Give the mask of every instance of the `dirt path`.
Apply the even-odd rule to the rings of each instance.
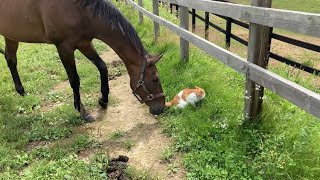
[[[102,142],[104,151],[108,153],[111,157],[115,157],[119,155],[125,155],[129,157],[129,165],[130,165],[137,169],[149,172],[157,177],[161,179],[184,179],[184,172],[180,164],[177,159],[174,162],[177,172],[173,174],[169,171],[168,166],[173,166],[168,164],[161,162],[161,155],[165,149],[170,146],[170,139],[163,134],[158,119],[150,114],[146,105],[141,105],[131,93],[131,90],[129,86],[129,76],[125,73],[114,80],[110,81],[110,95],[115,101],[114,105],[108,107],[106,111],[99,109],[93,112],[96,122],[83,125],[78,131],[85,131],[94,138]],[[102,58],[109,64],[119,61],[119,57],[111,50],[102,55]],[[89,158],[92,152],[86,151],[80,154],[80,157],[84,159]],[[119,138],[111,137],[117,133],[118,133]]]

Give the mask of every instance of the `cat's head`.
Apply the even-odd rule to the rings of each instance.
[[[195,86],[195,93],[197,96],[198,97],[204,98],[205,97],[205,93],[204,89],[201,88],[197,86]]]

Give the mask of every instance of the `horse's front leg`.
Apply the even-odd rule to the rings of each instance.
[[[78,50],[90,60],[98,69],[100,73],[101,85],[101,92],[102,96],[99,99],[99,103],[102,108],[106,109],[108,104],[109,87],[108,78],[108,70],[106,64],[101,58],[96,51],[91,42],[87,42],[89,43],[83,43],[80,47],[79,45]]]
[[[79,111],[80,113],[81,118],[85,120],[87,122],[93,122],[94,118],[88,113],[81,102],[79,89],[80,87],[80,79],[77,72],[74,56],[74,51],[76,50],[70,47],[73,47],[67,44],[58,44],[60,45],[56,45],[60,58],[62,62],[67,73],[70,84],[73,90],[74,98],[74,105],[75,109]]]
[[[24,96],[25,93],[24,88],[21,82],[17,69],[17,56],[18,42],[12,41],[6,38],[5,39],[5,45],[6,43],[5,52],[5,57],[13,79],[15,86],[16,91],[22,96]]]

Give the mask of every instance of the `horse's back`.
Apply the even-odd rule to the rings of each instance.
[[[75,34],[83,24],[83,16],[74,1],[70,0],[1,0],[0,5],[0,34],[9,39],[20,42],[24,42],[37,43],[35,42],[53,43],[63,40]]]

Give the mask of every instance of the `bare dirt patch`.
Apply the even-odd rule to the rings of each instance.
[[[51,103],[42,103],[41,106],[41,112],[49,112],[63,105],[64,103],[65,102],[55,101]],[[60,83],[59,83],[53,87],[53,90],[48,93],[54,94],[57,93],[64,91],[66,88],[70,88],[71,90],[70,84],[68,80],[64,81]]]
[[[80,127],[77,131],[86,132],[89,136],[102,143],[102,150],[107,153],[110,157],[117,157],[120,155],[128,156],[129,160],[128,165],[140,170],[146,171],[158,176],[161,179],[185,179],[185,173],[179,162],[174,162],[177,164],[177,173],[173,174],[168,170],[168,164],[162,163],[160,159],[163,151],[170,146],[171,143],[169,138],[162,133],[163,130],[160,125],[157,118],[150,114],[147,106],[139,103],[132,94],[129,84],[129,76],[125,74],[116,79],[115,81],[110,81],[110,95],[117,98],[117,104],[114,106],[109,106],[107,110],[96,109],[92,114],[96,118],[96,122],[90,124],[86,124]],[[119,58],[112,50],[102,55],[106,63],[118,66],[118,62]],[[79,157],[86,161],[96,151],[91,149],[80,153]],[[112,134],[116,132],[122,132],[122,137],[118,138],[112,138]]]
[[[122,73],[120,72],[116,72],[118,73],[110,74],[109,73],[108,80],[114,80],[118,77],[122,75]]]
[[[118,67],[124,65],[123,61],[119,60],[115,60],[110,63],[109,64],[113,67]]]
[[[51,143],[47,141],[33,141],[29,143],[28,144],[26,149],[29,151],[34,150],[32,149],[37,149],[41,147],[48,147]]]
[[[116,78],[124,74],[125,74],[123,70],[124,65],[123,61],[119,58],[113,50],[111,50],[109,51],[113,53],[104,53],[101,55],[102,59],[106,62],[108,69],[109,73],[108,74],[108,80],[113,80],[118,79]]]
[[[101,58],[108,64],[122,64],[122,61],[118,55],[111,49],[107,50],[109,51],[103,53],[102,55],[101,53]]]
[[[52,91],[54,92],[63,91],[66,87],[70,86],[70,84],[68,80],[67,80],[65,81],[64,81],[60,83],[59,83],[56,85],[54,87]]]

